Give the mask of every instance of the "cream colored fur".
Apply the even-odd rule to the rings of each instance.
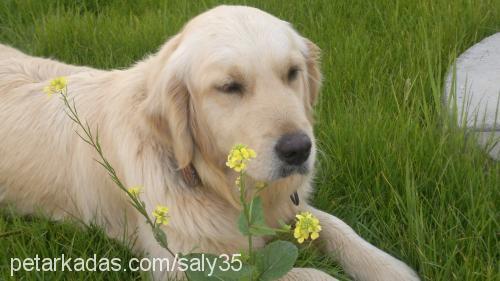
[[[278,174],[279,161],[274,154],[274,146],[278,138],[285,133],[301,130],[313,139],[312,108],[320,87],[320,75],[318,65],[319,50],[313,43],[297,34],[289,24],[259,10],[247,7],[220,6],[192,19],[180,33],[172,38],[155,54],[127,69],[108,71],[69,65],[50,59],[32,57],[0,44],[0,203],[12,204],[25,215],[41,211],[55,219],[74,217],[85,222],[98,222],[112,238],[120,238],[126,231],[130,239],[137,238],[134,251],[153,257],[169,257],[168,253],[157,245],[149,228],[94,159],[96,153],[75,134],[76,127],[66,115],[61,100],[56,97],[48,98],[41,90],[55,76],[67,76],[69,97],[74,100],[80,115],[94,130],[98,127],[103,151],[127,186],[143,185],[145,189],[141,196],[150,212],[159,204],[170,206],[171,222],[165,228],[172,249],[176,252],[200,251],[215,253],[230,253],[246,247],[247,240],[236,229],[236,220],[239,212],[234,185],[235,174],[225,166],[226,155],[234,143],[244,143],[255,149],[259,156],[247,167],[251,180],[263,180],[270,183],[263,196],[267,222],[275,226],[278,220],[291,220],[299,210],[310,210],[319,218],[323,226],[321,237],[326,251],[335,257],[356,280],[390,281],[419,280],[416,274],[406,265],[363,240],[348,226],[336,217],[310,207],[306,201],[311,188],[311,172],[302,175],[296,174],[283,178]],[[282,280],[335,280],[326,274],[314,269],[295,268]],[[191,164],[198,170],[202,184],[196,187],[188,187],[178,171]],[[218,86],[236,80],[244,84],[244,93],[221,93]],[[286,81],[287,70],[292,66],[300,68],[299,77],[294,81]],[[293,205],[288,196],[297,189],[302,200],[298,208]],[[154,272],[157,279],[182,274],[178,273]],[[315,157],[314,150],[306,164],[312,171]],[[265,239],[256,238],[254,245],[259,247],[265,244]]]

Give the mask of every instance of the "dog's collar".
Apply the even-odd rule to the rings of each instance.
[[[199,177],[198,173],[192,164],[190,164],[184,168],[180,170],[181,175],[184,181],[188,186],[193,187],[200,185],[201,181]]]

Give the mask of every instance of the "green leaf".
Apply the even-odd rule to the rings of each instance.
[[[238,219],[238,227],[241,233],[247,236],[251,234],[257,236],[272,235],[276,234],[275,230],[265,225],[264,211],[262,205],[262,201],[260,197],[254,197],[248,206],[250,215],[250,227],[248,227],[247,220],[243,212],[240,215]]]
[[[276,231],[272,228],[265,226],[252,226],[250,229],[251,234],[256,236],[275,235],[276,233]]]
[[[267,245],[262,249],[258,250],[256,253],[256,264],[259,275],[258,281],[262,281],[274,280],[283,276],[293,268],[298,255],[298,248],[293,244],[286,241],[276,241]]]
[[[255,267],[247,264],[242,263],[242,257],[237,257],[238,254],[230,256],[233,260],[228,260],[224,257],[203,253],[194,253],[181,257],[185,259],[184,262],[187,266],[186,274],[191,281],[252,281],[252,275],[255,276]]]
[[[243,211],[242,211],[239,216],[238,221],[238,228],[241,233],[246,236],[250,235],[249,229],[247,224],[247,220],[246,219]]]
[[[168,248],[168,246],[167,237],[164,231],[158,226],[156,226],[153,230],[154,236],[158,243],[164,248]]]

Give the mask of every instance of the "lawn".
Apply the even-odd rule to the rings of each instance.
[[[449,121],[441,103],[442,89],[446,72],[456,56],[483,38],[500,30],[500,1],[403,0],[349,1],[262,1],[235,2],[258,7],[292,23],[299,32],[318,44],[322,50],[322,67],[324,75],[324,86],[317,109],[316,135],[318,139],[320,152],[315,183],[314,205],[330,212],[347,222],[363,237],[378,247],[403,260],[418,271],[423,280],[499,280],[498,203],[500,199],[500,166],[474,145],[474,139]],[[174,34],[193,16],[220,3],[216,1],[107,1],[103,0],[31,1],[1,0],[0,5],[0,41],[34,55],[49,56],[65,62],[108,69],[126,67],[154,51],[170,36]],[[72,222],[55,223],[39,217],[22,217],[5,210],[0,217],[0,280],[142,280],[144,276],[125,272],[89,273],[74,272],[20,273],[13,279],[9,271],[11,257],[57,257],[63,253],[68,257],[107,256],[128,259],[134,256],[124,247],[110,240],[94,225],[82,229]],[[311,249],[302,249],[297,265],[322,268],[341,280],[349,280],[338,265]]]

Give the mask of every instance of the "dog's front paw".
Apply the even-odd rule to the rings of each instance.
[[[404,263],[390,256],[386,256],[385,258],[378,260],[373,264],[368,267],[356,272],[353,276],[355,280],[360,281],[420,281],[419,276],[408,266]]]
[[[281,281],[306,281],[304,280],[311,281],[338,281],[338,280],[319,270],[311,268],[293,268],[292,270],[288,272],[285,276],[278,280]]]
[[[413,270],[405,264],[401,262],[398,261],[399,265],[392,266],[391,268],[387,268],[383,271],[381,273],[378,279],[375,280],[386,281],[420,281],[420,277],[416,274],[414,270]]]

